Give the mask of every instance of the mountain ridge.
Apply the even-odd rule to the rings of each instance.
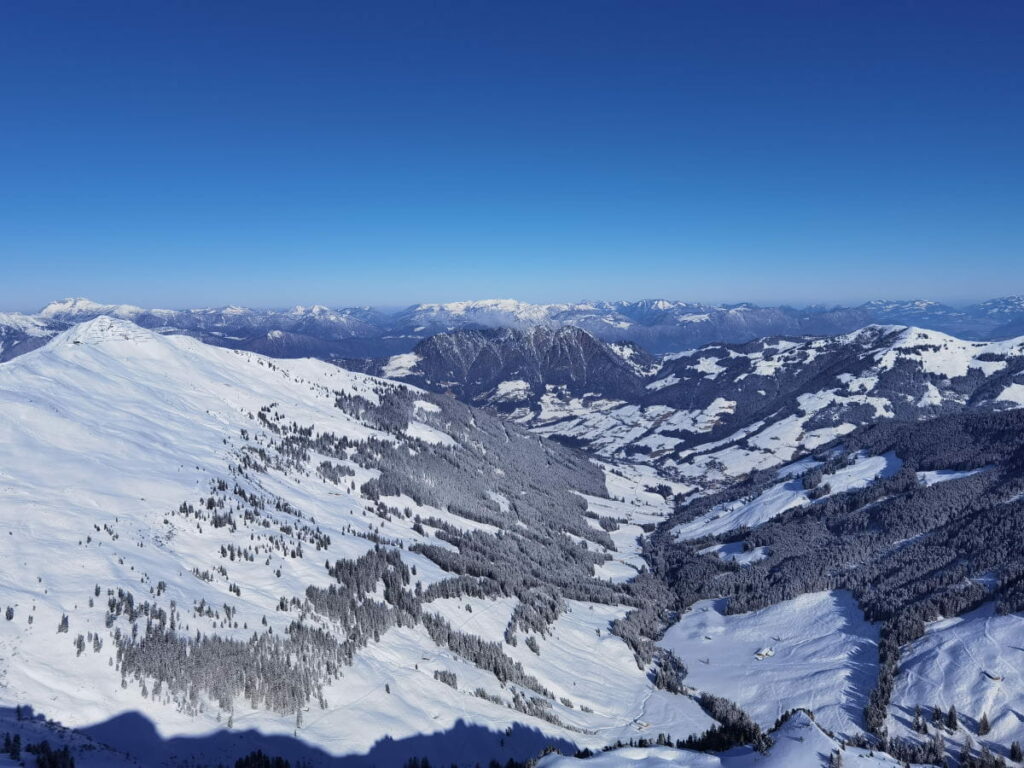
[[[705,478],[717,452],[742,453],[759,468],[787,460],[798,447],[804,450],[875,419],[915,420],[969,408],[998,409],[1024,406],[1024,337],[998,342],[965,341],[940,332],[905,326],[873,325],[834,337],[770,337],[737,344],[710,344],[695,350],[654,359],[635,346],[619,349],[581,329],[547,331],[506,329],[441,333],[421,343],[410,353],[381,361],[346,361],[343,365],[452,394],[473,405],[489,407],[540,433],[585,448],[605,457],[647,462],[677,478]],[[572,355],[546,356],[536,348],[538,339],[577,345]]]
[[[496,299],[414,305],[398,311],[382,312],[369,307],[298,306],[286,309],[254,309],[236,306],[195,309],[148,309],[128,304],[101,304],[81,297],[53,301],[34,314],[0,314],[0,361],[30,349],[74,323],[104,315],[119,317],[165,333],[184,333],[221,346],[264,352],[278,357],[367,358],[408,352],[422,339],[440,333],[473,329],[577,326],[608,342],[632,342],[655,354],[677,352],[718,341],[736,343],[775,335],[832,335],[848,332],[875,322],[917,325],[973,339],[1007,338],[1024,324],[1024,298],[1005,296],[960,309],[929,301],[871,301],[854,307],[815,307],[759,306],[752,304],[709,304],[656,299],[533,304],[512,299]],[[271,332],[286,334],[268,339]]]

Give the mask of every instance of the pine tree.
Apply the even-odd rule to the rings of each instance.
[[[1018,741],[1013,741],[1010,748],[1010,756],[1012,760],[1019,762],[1024,760],[1024,751]]]
[[[964,740],[960,756],[960,765],[971,765],[971,757],[974,746],[973,740],[968,733]]]
[[[983,713],[979,721],[978,728],[977,732],[979,736],[983,736],[989,733],[990,729],[991,730],[989,721],[987,717],[987,713]]]
[[[951,730],[957,730],[959,726],[958,718],[955,705],[951,705],[946,716],[946,726]]]
[[[926,729],[923,720],[920,706],[916,706],[913,722],[913,728],[915,732],[920,733],[926,732]]]

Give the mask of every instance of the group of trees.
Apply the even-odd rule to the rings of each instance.
[[[698,736],[691,736],[676,745],[681,748],[703,751],[723,751],[739,745],[750,745],[760,752],[765,752],[772,746],[772,740],[751,718],[731,701],[708,693],[702,693],[695,699],[708,716],[717,721],[717,724]]]

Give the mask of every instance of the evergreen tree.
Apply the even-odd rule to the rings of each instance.
[[[989,733],[990,729],[991,730],[989,721],[987,717],[987,713],[983,713],[980,719],[978,724],[978,728],[977,732],[979,736],[983,736]]]
[[[969,734],[965,737],[960,754],[960,762],[961,766],[967,765],[967,766],[971,765],[972,759],[972,754],[974,746],[973,740]]]

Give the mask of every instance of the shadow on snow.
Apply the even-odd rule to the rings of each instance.
[[[233,766],[238,758],[258,750],[271,757],[283,757],[295,765],[307,765],[313,768],[400,768],[411,758],[428,758],[433,766],[486,766],[492,759],[503,763],[510,758],[522,761],[537,756],[548,746],[572,755],[578,748],[571,741],[546,735],[537,729],[517,724],[507,730],[497,731],[459,720],[449,730],[397,739],[385,737],[375,743],[368,753],[335,756],[292,736],[263,734],[255,730],[223,730],[202,736],[162,737],[148,718],[137,712],[128,712],[96,725],[71,730],[54,723],[48,723],[46,734],[35,728],[35,734],[46,736],[55,748],[67,743],[82,745],[74,736],[84,737],[97,747],[104,746],[133,758],[142,766],[173,764],[193,766]],[[44,725],[45,717],[23,706],[22,725]],[[0,716],[6,726],[16,720],[15,709],[2,706]]]

